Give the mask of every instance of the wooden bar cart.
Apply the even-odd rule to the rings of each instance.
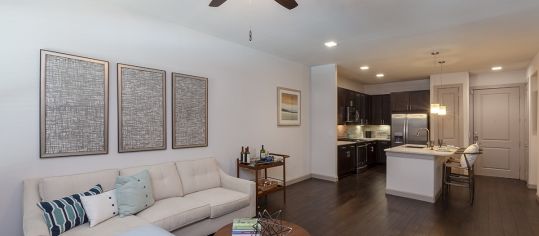
[[[237,176],[239,179],[240,173],[240,169],[244,169],[256,172],[255,173],[256,195],[256,204],[258,208],[258,199],[272,193],[282,190],[283,194],[283,201],[286,205],[286,160],[290,156],[282,154],[269,153],[270,156],[279,157],[283,159],[267,163],[259,163],[255,162],[247,163],[241,163],[239,159],[237,159]],[[282,167],[282,179],[274,178],[268,176],[268,169],[275,167]],[[264,173],[262,177],[260,173],[259,173],[262,169]]]

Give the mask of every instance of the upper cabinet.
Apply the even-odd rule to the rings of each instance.
[[[390,94],[385,94],[387,95],[376,95],[370,96],[371,103],[370,110],[370,124],[375,125],[390,125],[391,121],[391,119]]]
[[[430,91],[426,90],[421,91],[401,92],[391,93],[391,109],[392,113],[428,113],[430,109]]]
[[[351,124],[368,124],[370,116],[370,100],[369,95],[364,94],[350,90],[342,88],[338,88],[338,125]]]
[[[342,88],[338,88],[338,125],[352,124],[353,125],[389,125],[391,120],[390,94],[373,96]]]

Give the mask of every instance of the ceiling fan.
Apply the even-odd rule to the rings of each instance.
[[[297,7],[298,5],[298,3],[294,0],[274,0],[278,3],[284,7],[290,10],[291,10]],[[228,0],[212,0],[209,5],[211,7],[218,7]]]

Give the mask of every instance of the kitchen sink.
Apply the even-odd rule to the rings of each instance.
[[[422,145],[405,145],[406,148],[413,148],[422,149],[427,147],[423,145]]]

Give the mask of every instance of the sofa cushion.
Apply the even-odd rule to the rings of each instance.
[[[119,174],[119,170],[104,170],[102,171],[73,175],[43,178],[40,182],[39,187],[40,196],[43,201],[49,201],[77,193],[84,192],[98,184],[102,185],[103,191],[108,191],[113,189],[116,178]]]
[[[179,175],[177,170],[175,164],[171,162],[172,163],[157,164],[159,165],[144,166],[122,169],[120,171],[120,176],[126,176],[133,175],[140,172],[144,170],[148,170],[150,174],[153,190],[153,195],[155,200],[159,200],[167,198],[175,197],[179,197],[183,196],[181,184]]]
[[[188,194],[203,190],[209,189],[221,186],[220,179],[219,168],[215,159],[211,158],[207,158],[205,159],[176,162],[177,169],[181,180],[184,194]]]
[[[122,217],[135,214],[153,205],[155,201],[153,198],[153,194],[151,182],[151,178],[147,169],[143,171],[134,175],[130,176],[117,176],[115,188],[117,199],[119,215]]]
[[[199,201],[182,197],[177,197],[175,198],[170,198],[156,201],[154,205],[137,214],[137,216],[168,231],[173,231],[187,225],[209,217],[210,215],[210,206],[206,203]]]
[[[210,218],[216,218],[240,209],[249,206],[250,200],[249,195],[239,192],[218,187],[220,188],[213,188],[186,195],[184,198],[189,199],[195,199],[202,202],[209,204],[211,207],[211,211]]]
[[[116,235],[120,233],[126,232],[134,228],[150,224],[139,217],[133,216],[129,216],[121,218],[117,216],[107,220],[91,228],[90,228],[88,223],[81,225],[70,230],[62,234],[62,236],[95,236]]]

